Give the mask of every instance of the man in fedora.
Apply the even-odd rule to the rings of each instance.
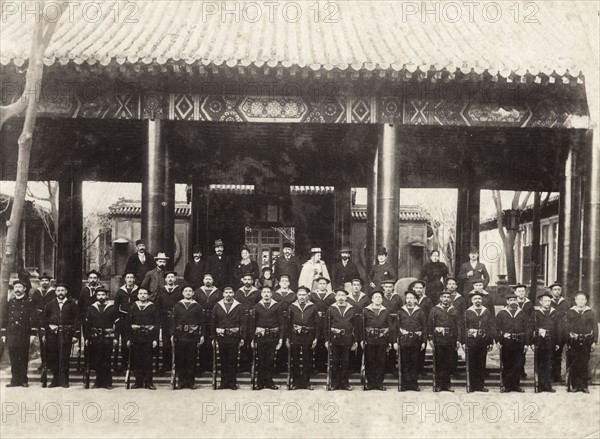
[[[384,246],[378,249],[377,256],[377,262],[371,269],[368,276],[370,291],[381,288],[382,281],[387,278],[392,278],[396,279],[397,275],[391,265],[387,260],[387,250]]]
[[[290,242],[284,242],[282,249],[282,255],[279,255],[274,264],[274,272],[273,274],[275,279],[279,279],[283,275],[287,275],[290,282],[290,288],[295,291],[298,285],[298,280],[301,268],[298,258],[293,253],[293,244]]]
[[[317,279],[322,278],[331,279],[327,268],[325,262],[321,260],[321,248],[317,247],[313,247],[310,252],[312,257],[303,265],[298,282],[300,286],[304,286],[313,291],[317,289]],[[332,286],[328,282],[327,287],[328,292],[332,292]]]
[[[147,253],[145,243],[142,239],[138,239],[135,244],[136,246],[137,252],[129,257],[125,268],[125,272],[131,272],[135,273],[135,283],[139,286],[144,279],[145,275],[156,266],[154,258],[151,254]]]
[[[215,254],[209,256],[207,260],[206,271],[211,273],[213,276],[214,284],[217,288],[221,288],[226,284],[231,283],[231,265],[228,257],[224,253],[224,244],[221,239],[217,239],[214,244]]]
[[[356,265],[350,258],[352,251],[348,246],[340,248],[340,260],[333,266],[332,273],[332,281],[334,288],[343,288],[350,292],[352,286],[352,280],[356,278],[360,278],[360,274]]]
[[[203,285],[203,278],[205,273],[207,272],[206,267],[206,262],[202,258],[202,249],[200,245],[194,245],[192,250],[193,258],[189,261],[187,263],[185,267],[183,276],[185,281],[194,288],[195,291],[198,288]]]
[[[491,280],[485,265],[478,261],[479,253],[478,248],[474,247],[469,250],[469,261],[462,264],[460,267],[457,277],[461,284],[462,289],[461,290],[463,295],[470,293],[474,288],[474,283],[478,281],[483,281],[483,289],[485,289]]]
[[[159,289],[165,286],[165,273],[167,261],[170,259],[164,252],[159,252],[155,258],[156,267],[147,272],[140,286],[148,291],[149,295],[149,301],[156,302]]]

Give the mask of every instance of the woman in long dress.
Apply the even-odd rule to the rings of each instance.
[[[426,286],[425,292],[432,302],[434,307],[438,303],[440,294],[444,289],[445,279],[449,272],[447,265],[439,260],[440,258],[440,254],[438,250],[433,250],[430,254],[430,261],[423,265],[420,278],[426,282]]]

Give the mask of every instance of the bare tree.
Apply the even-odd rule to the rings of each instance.
[[[58,183],[46,180],[45,185],[48,191],[48,197],[43,197],[33,194],[29,187],[27,189],[27,196],[35,201],[39,201],[49,203],[50,209],[49,213],[37,203],[33,204],[35,210],[44,225],[46,231],[52,242],[54,247],[58,247],[57,233],[58,221]]]

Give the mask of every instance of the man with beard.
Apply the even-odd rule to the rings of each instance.
[[[135,273],[132,271],[126,271],[124,274],[125,284],[118,289],[115,295],[114,305],[119,313],[119,318],[116,323],[116,327],[118,342],[120,344],[121,366],[118,366],[118,353],[116,353],[115,365],[118,372],[123,372],[128,366],[128,358],[129,350],[127,346],[128,318],[132,305],[138,300],[137,295],[138,286],[135,283]]]
[[[507,306],[499,311],[496,317],[496,321],[498,334],[497,339],[501,346],[502,376],[504,387],[503,391],[508,392],[514,391],[523,393],[525,391],[520,387],[521,367],[525,353],[529,344],[529,335],[531,331],[530,321],[526,313],[522,311],[518,304],[516,294],[506,294]]]
[[[562,283],[555,282],[548,287],[552,296],[551,305],[557,312],[557,320],[562,323],[569,308],[567,300],[562,295]],[[558,343],[559,348],[553,352],[553,367],[552,365],[553,382],[562,382],[562,359],[565,340],[559,336]]]
[[[462,335],[462,346],[466,353],[468,348],[468,361],[470,385],[469,391],[473,391],[488,392],[484,382],[487,352],[493,350],[494,340],[496,335],[495,318],[488,309],[482,306],[482,293],[477,291],[472,291],[469,296],[473,305],[465,311],[464,318],[465,329]]]
[[[274,383],[272,378],[275,367],[275,359],[276,353],[281,347],[283,343],[284,331],[284,322],[282,309],[280,304],[272,299],[272,291],[271,287],[266,286],[261,289],[261,295],[262,299],[255,305],[254,337],[252,343],[252,348],[256,349],[257,373],[256,391],[266,388],[276,390],[279,388]]]
[[[30,345],[33,341],[35,337],[35,332],[32,327],[36,319],[35,309],[25,296],[25,285],[21,280],[17,280],[12,284],[14,297],[8,302],[7,319],[3,321],[3,326],[1,331],[2,343],[7,345],[10,359],[11,371],[11,381],[5,387],[28,387],[27,367],[28,367]]]
[[[108,290],[101,287],[96,290],[97,301],[92,304],[86,311],[83,327],[87,360],[90,364],[90,368],[96,371],[96,380],[93,388],[101,388],[112,389],[112,382],[111,359],[113,346],[117,346],[117,340],[115,337],[115,322],[119,317],[119,313],[113,302],[108,300]]]
[[[289,242],[284,242],[282,250],[283,254],[278,257],[275,262],[273,275],[277,279],[283,275],[287,275],[290,282],[290,287],[292,290],[296,290],[298,284],[298,280],[300,272],[300,264],[297,257],[293,255],[293,244]]]
[[[61,386],[65,388],[69,388],[69,364],[72,344],[77,342],[80,337],[80,322],[77,302],[67,297],[67,286],[63,283],[57,283],[55,291],[56,299],[48,303],[41,315],[41,326],[43,342],[47,343],[47,355],[48,367],[52,370],[53,378],[49,387],[56,387]]]
[[[39,277],[40,283],[40,287],[33,292],[31,296],[31,304],[35,312],[33,324],[38,332],[38,337],[40,345],[40,353],[42,364],[45,364],[46,360],[45,355],[46,350],[41,336],[39,332],[41,328],[40,323],[40,317],[42,312],[48,303],[57,298],[56,297],[54,288],[50,286],[52,277],[44,273]],[[43,365],[39,365],[38,372],[42,369]]]
[[[520,284],[514,286],[514,293],[517,297],[517,303],[519,307],[526,315],[529,320],[531,320],[534,309],[534,305],[526,296],[526,285]],[[526,358],[524,354],[522,357],[522,362],[520,374],[521,374],[521,378],[526,378],[525,368]]]
[[[395,292],[394,288],[396,280],[392,278],[386,277],[382,281],[382,287],[383,291],[382,304],[389,311],[392,321],[392,325],[395,326],[397,321],[399,311],[403,304],[403,300],[399,294]],[[396,355],[391,351],[387,353],[386,368],[386,373],[394,373],[396,366]],[[382,290],[373,290],[377,292]]]
[[[167,271],[165,274],[165,285],[158,290],[156,304],[160,314],[161,329],[162,337],[162,365],[158,372],[162,373],[170,371],[172,367],[171,323],[173,307],[177,303],[183,298],[180,286],[175,285],[177,273],[173,271]]]
[[[484,290],[484,281],[478,280],[473,282],[473,290],[468,292],[464,295],[465,299],[465,303],[468,303],[468,293],[475,291],[481,294],[482,300],[482,306],[488,309],[493,316],[495,313],[495,307],[491,296],[488,292]]]
[[[205,341],[200,347],[199,358],[199,368],[200,372],[211,371],[213,367],[212,363],[213,359],[212,350],[213,331],[212,322],[213,311],[215,306],[223,297],[223,293],[213,285],[213,277],[211,273],[205,273],[203,276],[202,285],[194,293],[194,298],[200,305],[203,311],[203,322],[205,329],[204,333]]]
[[[330,276],[325,262],[321,260],[322,253],[320,247],[313,247],[310,252],[312,257],[302,266],[298,283],[300,286],[304,286],[314,291],[317,287],[318,279],[323,278],[329,279],[326,287],[329,292],[332,292],[332,288],[329,282],[330,280]]]
[[[284,321],[287,325],[290,305],[296,301],[296,294],[289,287],[290,283],[288,275],[282,275],[279,279],[279,287],[273,294],[273,300],[277,302],[281,305]],[[285,344],[277,353],[277,372],[284,372],[287,368],[288,347]]]
[[[95,270],[91,270],[86,275],[88,280],[87,285],[83,287],[78,300],[79,307],[79,311],[81,316],[85,316],[87,310],[96,300],[96,292],[101,286],[99,282],[100,274]]]
[[[427,331],[427,318],[422,310],[418,307],[416,294],[412,291],[406,291],[405,295],[406,303],[398,312],[398,334],[396,343],[393,345],[396,352],[400,351],[401,391],[420,391],[418,384],[419,360],[420,352],[425,351],[428,336]]]
[[[309,290],[305,287],[299,287],[296,294],[297,299],[289,308],[290,317],[289,320],[290,327],[287,342],[287,348],[291,350],[290,359],[291,381],[290,390],[303,389],[314,390],[310,383],[310,375],[312,359],[312,351],[315,347],[317,343],[317,324],[318,312],[316,306],[308,300]]]
[[[219,389],[228,389],[237,390],[237,381],[236,381],[238,365],[238,350],[244,345],[245,331],[243,319],[244,313],[240,304],[234,297],[234,291],[232,286],[227,285],[223,287],[223,299],[218,302],[214,308],[214,317],[213,348],[216,348],[215,344],[218,344],[218,349],[221,368],[221,377]]]
[[[424,293],[425,281],[418,280],[413,282],[409,286],[409,290],[415,292],[417,299],[417,304],[424,313],[428,319],[433,306],[431,301]],[[421,377],[426,377],[425,368],[425,351],[421,351],[419,354],[419,373]],[[456,353],[452,354],[456,356]],[[428,335],[431,336],[431,333]]]
[[[144,241],[140,239],[136,241],[137,252],[129,257],[124,271],[134,273],[135,277],[135,283],[139,286],[144,279],[146,274],[156,266],[154,258],[151,254],[147,253]]]
[[[352,250],[348,247],[343,247],[340,251],[340,260],[333,266],[332,273],[332,283],[335,288],[343,288],[350,291],[352,279],[360,278],[360,274],[356,265],[350,258]]]
[[[458,282],[453,276],[448,276],[445,283],[446,291],[450,292],[451,296],[451,304],[457,311],[460,317],[463,319],[466,308],[466,299],[462,295],[458,293]],[[458,370],[458,351],[455,351],[452,372],[453,377],[457,378]],[[485,369],[485,363],[484,366]]]
[[[212,273],[214,280],[214,285],[218,288],[222,288],[222,286],[231,282],[232,273],[231,272],[231,264],[228,257],[224,253],[224,244],[221,239],[217,239],[214,244],[215,254],[208,257],[206,267],[206,271]]]
[[[193,390],[197,388],[195,384],[195,372],[196,360],[199,348],[204,343],[203,316],[203,311],[201,305],[193,299],[194,291],[192,285],[185,285],[182,290],[183,298],[173,306],[173,311],[171,344],[174,346],[176,363],[175,370],[179,381],[177,389],[189,388]]]
[[[254,279],[252,274],[248,273],[241,278],[242,283],[242,287],[236,290],[234,297],[240,304],[243,314],[243,318],[244,334],[248,337],[244,340],[244,344],[240,350],[240,368],[242,372],[250,371],[253,353],[251,348],[252,334],[252,313],[255,306],[261,299],[261,291],[254,286]]]
[[[156,267],[147,272],[140,286],[148,291],[149,295],[149,300],[152,302],[156,302],[159,289],[165,286],[165,272],[168,258],[163,252],[159,252],[155,259]]]
[[[322,277],[316,278],[317,289],[311,292],[308,299],[317,307],[317,344],[314,351],[313,364],[313,369],[315,373],[324,372],[326,368],[327,357],[328,353],[325,347],[325,338],[324,338],[326,322],[326,314],[328,309],[335,301],[335,295],[328,289],[329,279]]]
[[[559,329],[558,312],[551,307],[552,294],[544,290],[538,297],[541,306],[534,308],[532,322],[534,326],[532,349],[536,351],[536,362],[534,365],[539,381],[538,388],[538,392],[545,392],[556,393],[552,386],[553,353],[559,349]]]
[[[383,247],[378,249],[377,256],[377,262],[371,269],[368,275],[369,285],[371,292],[375,289],[379,289],[384,279],[396,278],[397,276],[391,264],[387,260],[387,249]]]
[[[392,320],[388,311],[382,304],[383,293],[379,291],[374,291],[371,297],[372,303],[363,310],[362,324],[364,328],[364,340],[361,340],[361,346],[365,353],[365,363],[366,385],[365,390],[372,390],[372,389],[385,391],[387,389],[383,385],[385,370],[386,353],[390,350],[393,339],[392,332]]]
[[[129,316],[129,333],[127,345],[132,351],[132,362],[131,366],[135,375],[135,383],[131,388],[135,389],[140,388],[144,388],[152,390],[157,390],[153,383],[153,350],[158,346],[159,330],[159,315],[157,307],[149,300],[149,293],[146,288],[140,287],[138,291],[138,299],[131,308],[131,312]]]
[[[203,281],[204,274],[206,273],[206,264],[202,257],[202,248],[198,245],[194,245],[192,251],[193,255],[192,260],[188,261],[185,267],[183,276],[185,281],[195,289],[196,289],[202,285]]]
[[[457,311],[450,303],[450,295],[447,291],[443,291],[440,295],[440,303],[431,310],[428,320],[428,333],[432,349],[435,349],[434,356],[434,371],[435,392],[443,391],[454,392],[451,388],[451,378],[452,364],[454,357],[454,351],[460,346],[461,330],[460,318]]]

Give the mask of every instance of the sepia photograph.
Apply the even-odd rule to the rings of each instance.
[[[0,435],[3,439],[132,438],[357,438],[600,438],[600,0],[271,0],[0,0]]]

